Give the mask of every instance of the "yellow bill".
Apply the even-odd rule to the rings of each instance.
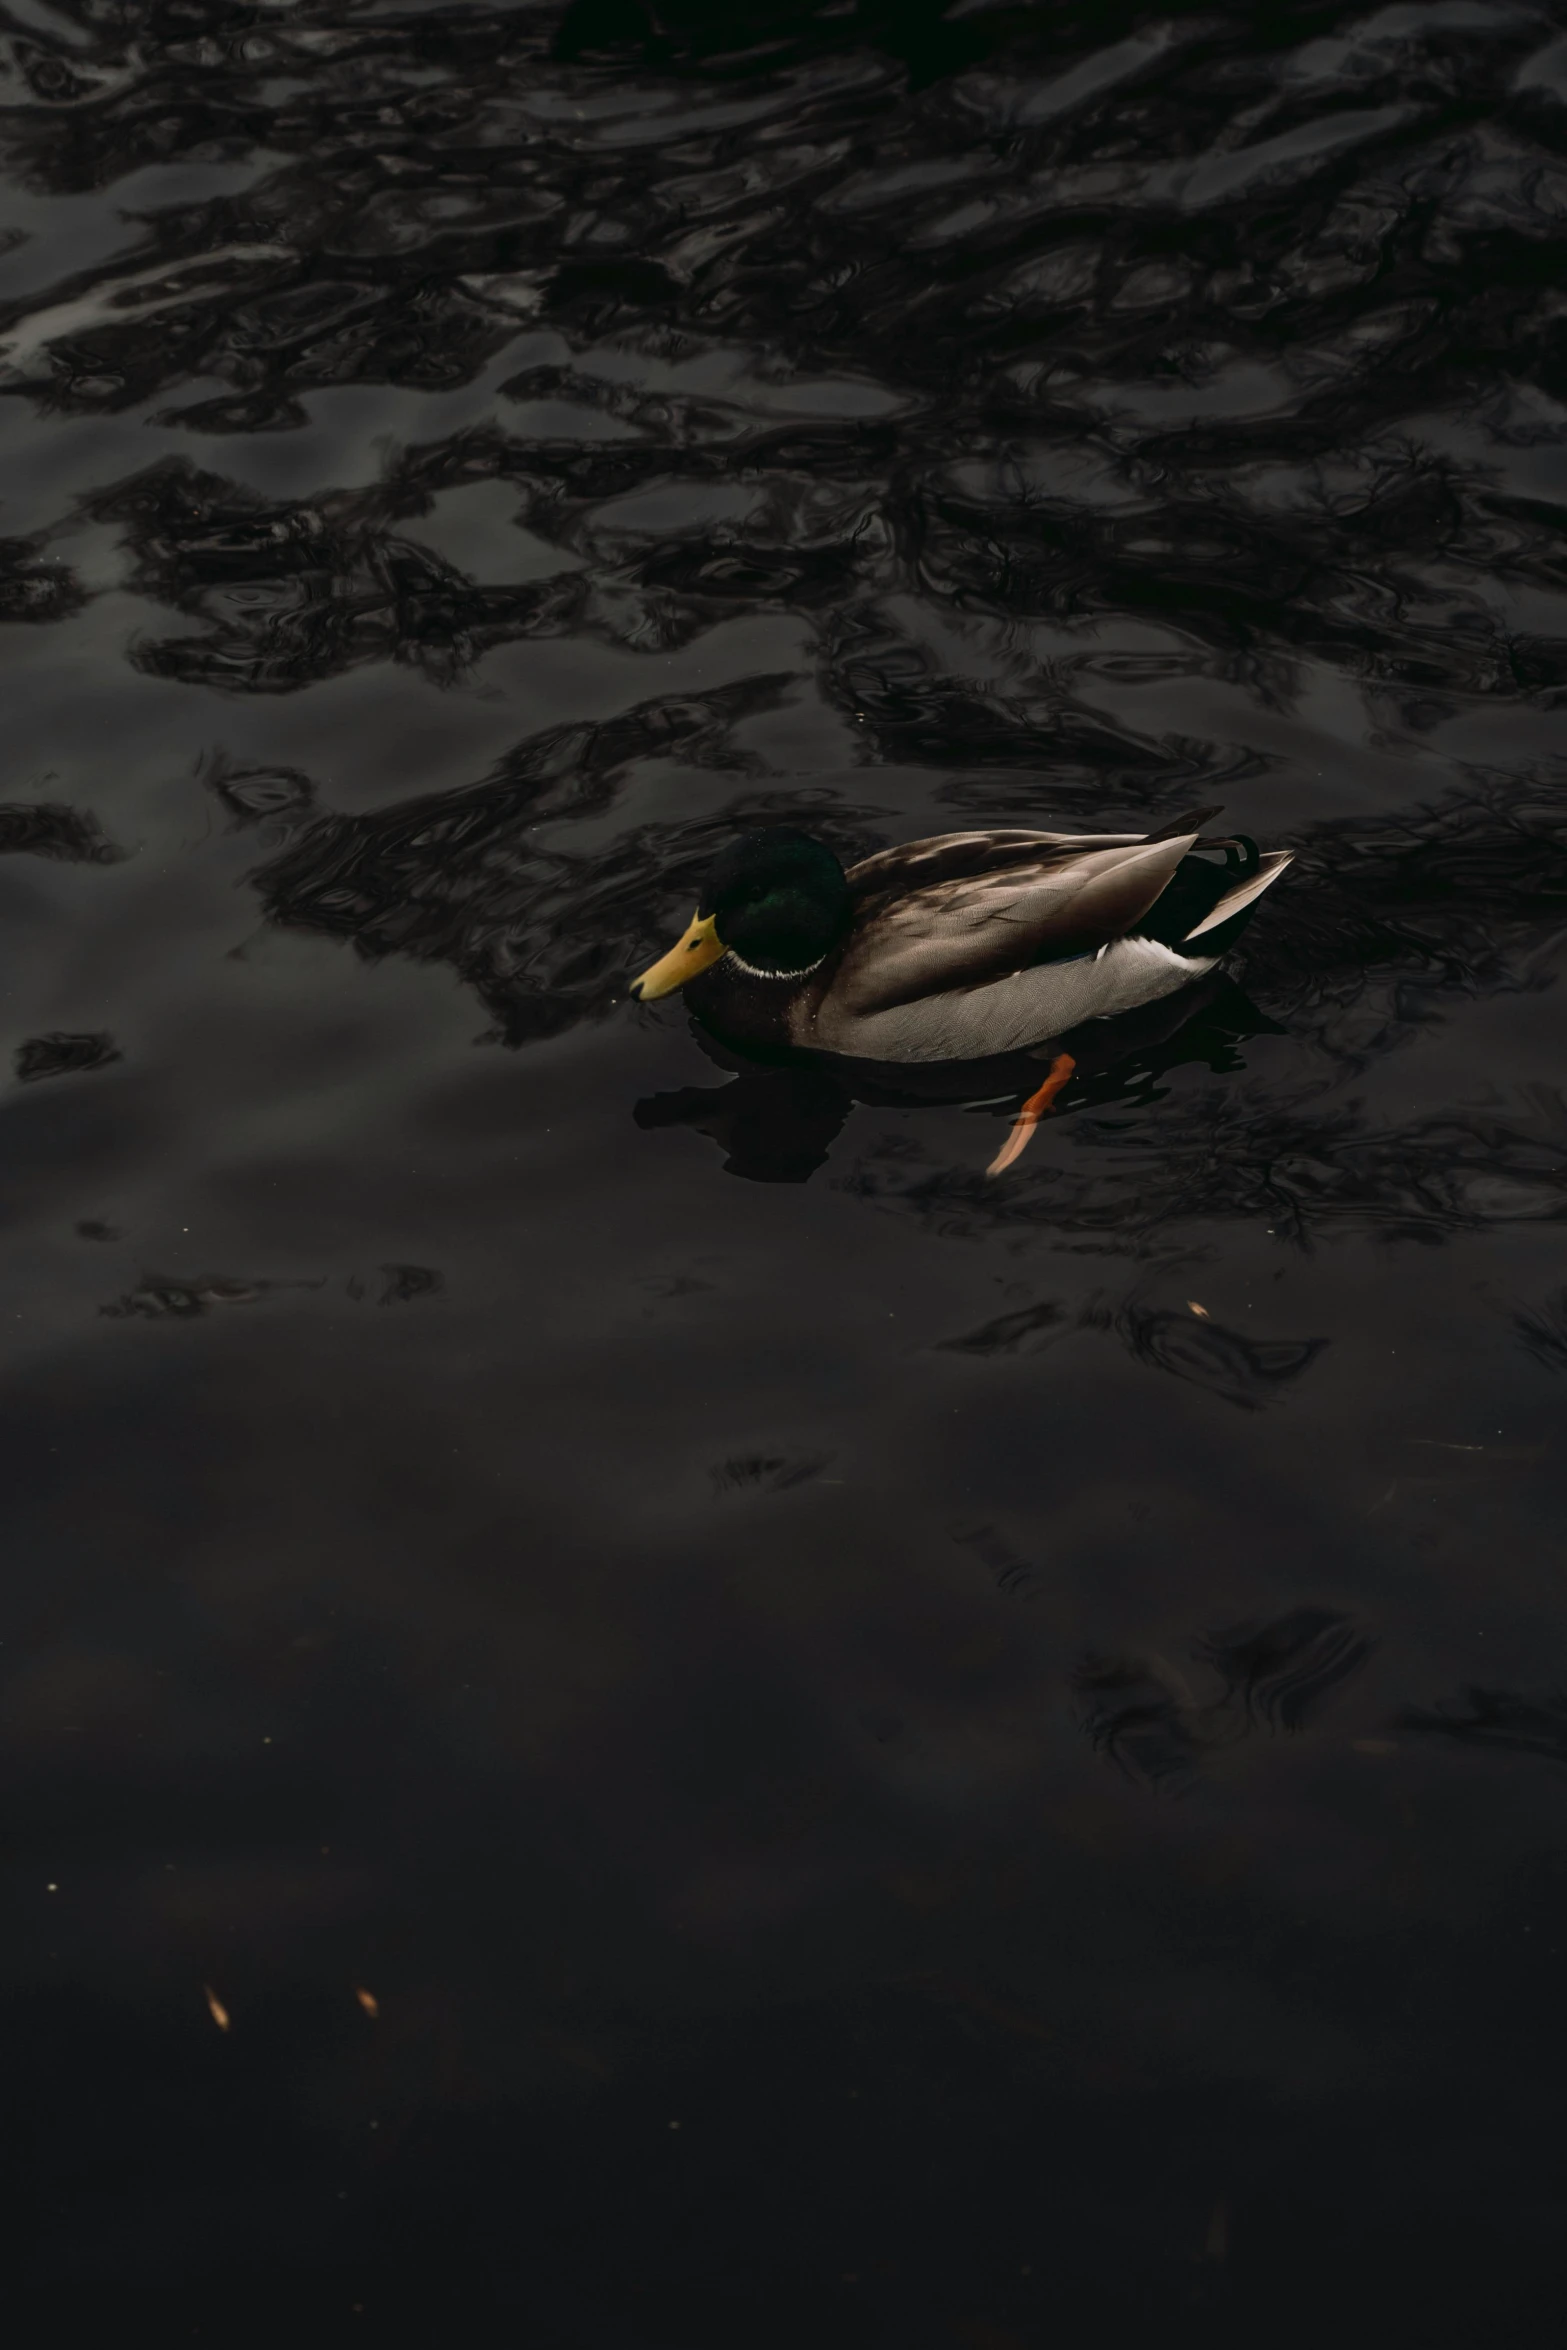
[[[655,1000],[674,992],[718,961],[727,950],[717,936],[714,917],[694,917],[678,943],[632,982],[630,994],[643,1002]]]

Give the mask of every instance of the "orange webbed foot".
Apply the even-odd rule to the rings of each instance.
[[[998,1176],[1019,1158],[1030,1140],[1038,1122],[1067,1084],[1075,1071],[1076,1063],[1071,1055],[1062,1053],[1057,1055],[1043,1084],[1025,1100],[1018,1112],[1006,1142],[987,1169],[988,1176]]]

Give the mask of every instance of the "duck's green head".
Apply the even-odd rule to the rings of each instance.
[[[816,967],[841,938],[849,923],[852,894],[838,859],[824,843],[791,828],[777,827],[742,834],[714,861],[696,913],[681,940],[632,984],[631,995],[648,1002],[673,992],[730,952],[746,971],[762,977],[796,978]]]

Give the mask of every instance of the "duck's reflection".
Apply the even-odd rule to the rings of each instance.
[[[1199,1063],[1220,1074],[1242,1067],[1240,1047],[1252,1036],[1283,1031],[1221,972],[1188,989],[1112,1020],[1093,1021],[1034,1050],[976,1061],[889,1065],[819,1057],[761,1063],[693,1030],[712,1060],[736,1073],[725,1084],[683,1087],[643,1098],[634,1108],[636,1123],[645,1129],[684,1126],[706,1135],[723,1150],[725,1171],[755,1182],[804,1183],[825,1163],[854,1106],[984,1108],[1008,1119],[1039,1084],[1042,1064],[1064,1050],[1076,1064],[1070,1081],[1054,1105],[1056,1114],[1119,1103],[1140,1104],[1156,1098],[1161,1079],[1183,1063]]]
[[[685,1087],[647,1097],[635,1104],[635,1121],[644,1128],[688,1126],[712,1139],[725,1154],[725,1171],[759,1182],[804,1183],[824,1163],[847,1118],[853,1097],[835,1070],[802,1066],[747,1068],[723,1085]]]

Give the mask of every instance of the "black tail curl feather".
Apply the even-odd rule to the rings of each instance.
[[[1199,925],[1206,920],[1236,883],[1258,872],[1262,851],[1249,836],[1238,835],[1220,839],[1199,839],[1177,869],[1159,898],[1136,925],[1136,934],[1179,949]],[[1226,952],[1249,920],[1253,909],[1247,905],[1210,937],[1206,935],[1192,951],[1212,956]],[[1224,864],[1216,864],[1207,852],[1223,852]]]
[[[1193,853],[1220,850],[1224,852],[1228,874],[1238,878],[1249,878],[1260,869],[1261,853],[1259,846],[1252,837],[1244,835],[1235,835],[1222,838],[1198,839]]]

